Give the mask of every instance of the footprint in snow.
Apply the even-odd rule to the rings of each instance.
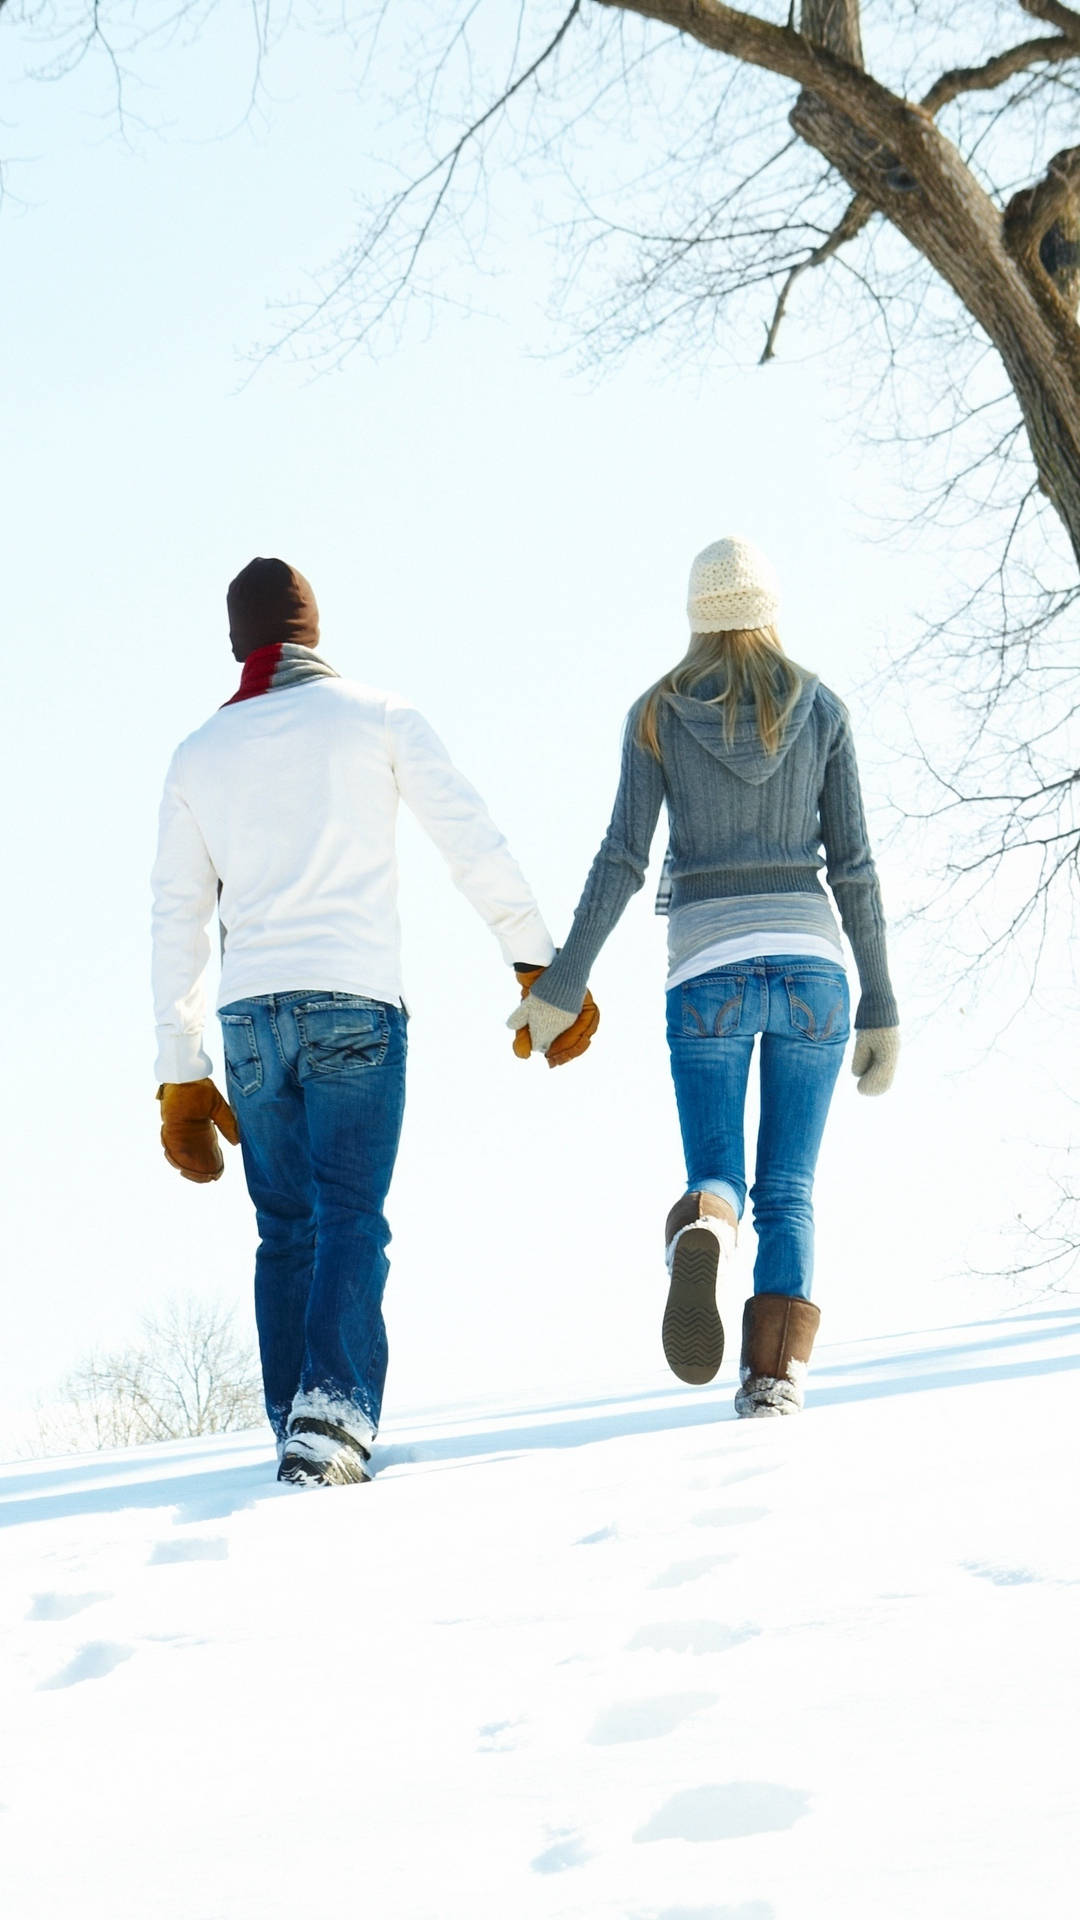
[[[524,1724],[520,1719],[502,1721],[490,1723],[478,1729],[478,1750],[482,1752],[505,1752],[514,1750],[519,1744],[517,1730]]]
[[[80,1594],[40,1593],[34,1596],[26,1618],[35,1621],[59,1621],[68,1619],[92,1606],[112,1598],[111,1594],[103,1592],[93,1592]]]
[[[188,1561],[224,1560],[228,1558],[229,1549],[227,1540],[222,1537],[203,1537],[162,1541],[158,1543],[151,1554],[148,1564],[157,1565]]]
[[[692,1843],[704,1843],[789,1829],[810,1811],[810,1796],[805,1791],[767,1782],[736,1782],[724,1785],[707,1785],[683,1790],[667,1800],[633,1836],[638,1844],[675,1838]]]
[[[600,1714],[588,1736],[589,1743],[602,1745],[628,1743],[664,1737],[696,1713],[716,1704],[718,1696],[711,1693],[689,1692],[664,1696],[657,1696],[617,1703]]]
[[[654,1589],[671,1588],[702,1578],[716,1568],[731,1562],[736,1557],[729,1553],[722,1553],[676,1562],[655,1577],[651,1584]]]
[[[641,1627],[627,1644],[628,1650],[649,1650],[701,1656],[725,1652],[759,1635],[762,1629],[751,1625],[732,1627],[710,1620],[696,1621],[678,1620],[652,1623]]]
[[[693,1517],[692,1524],[702,1527],[726,1527],[756,1521],[764,1518],[768,1510],[762,1507],[722,1507],[707,1510]]]
[[[590,1546],[618,1538],[618,1529],[613,1525],[608,1525],[578,1538],[573,1544],[581,1546]]]
[[[583,1865],[592,1857],[585,1847],[581,1836],[570,1830],[566,1830],[530,1862],[533,1871],[542,1874],[552,1874]]]
[[[125,1645],[95,1640],[81,1647],[72,1660],[51,1679],[41,1682],[38,1690],[50,1690],[69,1687],[86,1681],[105,1677],[117,1667],[132,1657],[133,1649]]]
[[[1040,1583],[1042,1577],[1029,1569],[973,1563],[964,1563],[964,1570],[999,1587],[1008,1587]]]

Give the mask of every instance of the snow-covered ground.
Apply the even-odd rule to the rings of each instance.
[[[728,1365],[718,1391],[665,1386],[550,1405],[389,1417],[371,1487],[308,1493],[275,1486],[271,1449],[257,1436],[9,1466],[0,1475],[4,1697],[0,1746],[0,1911],[16,1920],[305,1920],[351,1913],[379,1920],[806,1920],[843,1915],[1009,1920],[1074,1911],[1078,1859],[1077,1432],[1080,1419],[1080,1304],[1058,1301],[981,1323],[820,1350],[802,1420],[735,1423]]]

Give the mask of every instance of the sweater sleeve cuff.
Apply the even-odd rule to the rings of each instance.
[[[891,993],[872,992],[868,991],[861,995],[853,1024],[856,1031],[866,1029],[886,1029],[898,1027],[899,1023],[897,1004]]]
[[[581,977],[580,970],[563,949],[552,961],[545,971],[539,991],[545,1002],[574,1017],[580,1012],[584,999],[588,976]]]
[[[182,1084],[208,1078],[212,1073],[212,1062],[202,1046],[202,1034],[187,1034],[159,1028],[157,1032],[158,1048],[154,1072],[156,1083]]]
[[[509,965],[527,965],[531,967],[547,967],[554,958],[556,950],[548,929],[538,913],[519,916],[510,927],[501,926],[498,935],[504,957]]]

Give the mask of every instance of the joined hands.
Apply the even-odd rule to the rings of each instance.
[[[505,1024],[514,1032],[513,1051],[518,1058],[527,1059],[535,1051],[544,1055],[550,1068],[566,1064],[586,1051],[599,1024],[599,1009],[587,989],[581,1009],[577,1014],[553,1006],[533,990],[543,975],[545,968],[517,967],[515,971],[521,990],[521,1002]]]

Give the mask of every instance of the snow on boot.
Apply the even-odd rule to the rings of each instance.
[[[738,1417],[764,1417],[796,1414],[802,1411],[806,1373],[820,1319],[820,1308],[802,1298],[762,1292],[745,1301],[739,1387],[734,1400]]]
[[[721,1364],[724,1348],[724,1331],[716,1303],[716,1285],[720,1260],[729,1261],[735,1247],[738,1220],[727,1201],[707,1192],[686,1194],[669,1212],[665,1228],[666,1260],[671,1283],[662,1324],[663,1349],[669,1366],[677,1377],[691,1385],[711,1382]]]
[[[277,1480],[301,1486],[343,1485],[366,1482],[372,1477],[368,1469],[370,1450],[344,1428],[330,1421],[302,1415],[290,1418],[288,1433],[278,1471]]]

